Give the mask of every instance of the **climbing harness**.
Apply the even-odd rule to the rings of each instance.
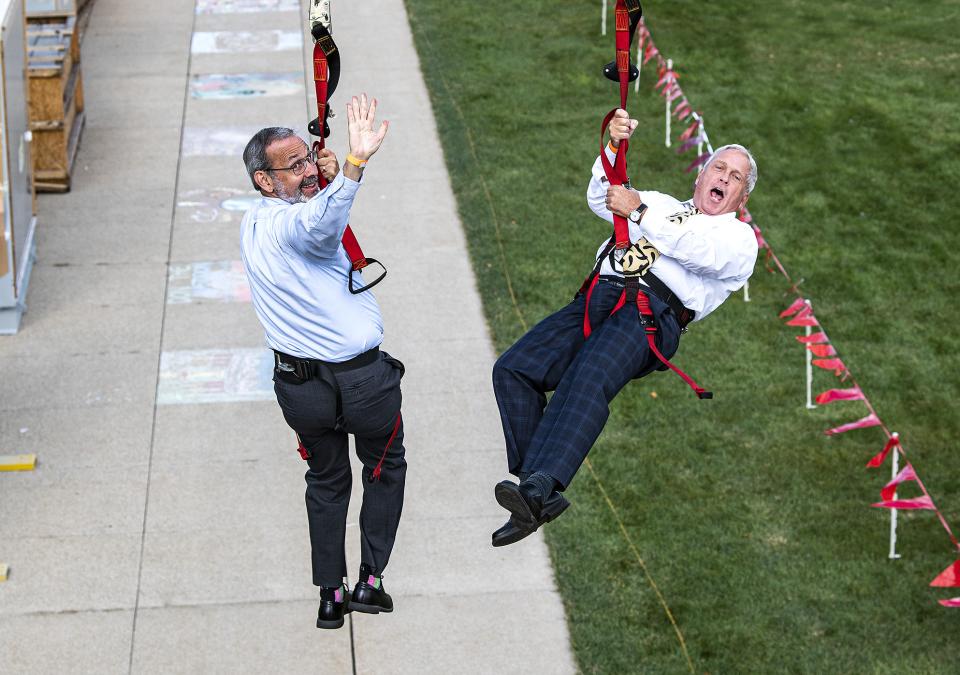
[[[629,236],[629,226],[625,217],[613,213],[614,227],[613,234],[601,252],[592,271],[585,279],[579,291],[585,295],[583,328],[584,338],[588,339],[592,331],[589,313],[591,296],[598,282],[603,260],[608,259],[613,270],[619,270],[624,275],[624,289],[610,315],[629,305],[636,305],[650,349],[663,366],[674,371],[691,387],[700,399],[712,399],[712,393],[706,390],[666,358],[656,345],[657,327],[648,296],[641,287],[640,280],[672,309],[683,332],[694,316],[650,269],[661,254],[644,236],[632,245]],[[626,109],[628,85],[639,76],[639,70],[630,60],[630,47],[638,24],[642,16],[642,10],[639,0],[617,0],[615,9],[616,51],[615,59],[604,67],[604,76],[620,84],[620,109]],[[609,185],[631,188],[625,162],[630,140],[620,140],[613,163],[606,156],[604,140],[607,129],[616,112],[616,107],[602,119],[600,138],[600,158]],[[673,217],[679,223],[700,211],[691,206]],[[639,208],[642,218],[648,207],[642,203]]]
[[[325,139],[330,135],[329,118],[333,116],[327,101],[338,85],[340,73],[340,53],[332,37],[331,30],[330,0],[310,0],[308,18],[311,34],[314,40],[313,60],[314,68],[314,79],[318,110],[318,117],[309,123],[308,130],[311,135],[317,136],[319,140],[314,141],[313,150],[319,153],[325,146]],[[351,262],[351,267],[348,280],[348,287],[351,293],[358,294],[372,288],[386,276],[386,268],[377,260],[365,256],[351,228],[348,224],[342,236],[341,242]],[[383,271],[375,280],[359,287],[354,286],[354,273],[366,267],[372,263],[378,265]],[[319,171],[318,163],[319,185],[322,190],[329,183]]]

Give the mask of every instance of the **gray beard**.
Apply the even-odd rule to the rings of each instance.
[[[288,193],[282,184],[278,183],[275,190],[275,193],[277,197],[290,204],[302,203],[307,201],[302,191],[298,186],[292,193]]]

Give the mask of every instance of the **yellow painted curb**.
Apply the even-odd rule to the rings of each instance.
[[[26,471],[35,469],[36,459],[36,454],[23,454],[19,455],[12,455],[0,456],[0,471]]]

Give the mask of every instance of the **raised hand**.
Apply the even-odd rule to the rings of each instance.
[[[608,127],[611,140],[614,146],[617,147],[621,141],[630,137],[638,125],[638,120],[630,118],[628,113],[622,109],[617,109]]]
[[[359,98],[355,96],[347,104],[347,114],[350,154],[359,160],[366,161],[380,148],[387,131],[389,123],[383,120],[378,129],[374,129],[377,100],[372,98],[369,103],[366,94],[362,94]]]

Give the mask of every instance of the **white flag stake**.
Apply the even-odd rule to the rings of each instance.
[[[602,0],[601,26],[601,33],[604,37],[607,33],[607,4],[606,0]]]
[[[813,377],[812,352],[806,346],[810,343],[805,343],[804,347],[806,364],[806,409],[815,409],[817,406],[812,403],[812,381]],[[805,335],[809,338],[813,329],[809,326],[805,326]],[[809,299],[804,299],[808,309],[812,309]]]
[[[749,289],[749,281],[747,281],[744,285],[744,302],[750,302]]]
[[[897,525],[898,518],[897,509],[890,509],[891,516],[890,529],[890,546],[888,558],[892,560],[901,558],[900,554],[896,553]],[[893,450],[892,467],[892,479],[895,479],[899,472],[899,451],[895,444],[892,449]],[[893,431],[892,435],[894,439],[898,439],[898,433]],[[896,500],[896,492],[894,492],[893,499]]]
[[[668,74],[672,69],[672,59],[668,59],[667,64],[667,68],[668,72],[667,81],[664,86],[665,98],[666,103],[665,110],[665,146],[669,148],[671,145],[670,133],[671,115],[671,104],[669,98],[670,88],[671,90],[672,76]]]

